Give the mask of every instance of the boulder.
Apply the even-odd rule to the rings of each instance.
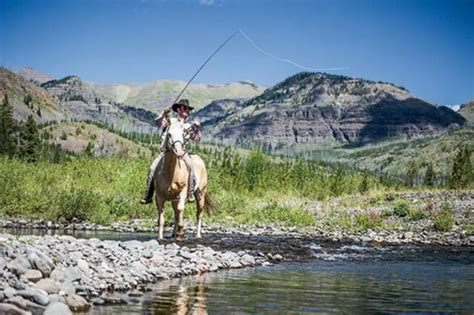
[[[56,294],[59,292],[59,288],[55,281],[49,278],[45,278],[47,279],[42,279],[37,282],[37,284],[36,284],[39,289],[43,290],[49,294]]]
[[[76,294],[71,294],[66,297],[66,302],[70,309],[74,312],[86,312],[90,309],[90,304],[82,297]]]
[[[42,273],[38,270],[32,269],[30,269],[26,271],[24,275],[26,278],[28,280],[32,282],[38,282],[41,278],[42,280]]]
[[[72,315],[72,313],[68,306],[65,304],[58,302],[53,302],[47,307],[43,314],[44,315]]]

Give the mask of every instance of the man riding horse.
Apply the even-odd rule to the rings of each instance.
[[[153,162],[150,167],[147,179],[147,189],[144,197],[139,203],[146,204],[152,203],[154,191],[153,177],[155,173],[156,168],[160,165],[166,149],[165,144],[167,133],[171,124],[179,126],[185,135],[184,141],[186,142],[190,139],[197,143],[200,139],[201,131],[199,123],[196,121],[191,124],[187,122],[190,112],[194,109],[189,104],[188,99],[181,99],[170,107],[168,107],[161,112],[155,119],[155,124],[163,131],[162,135],[161,152],[157,158]],[[185,152],[181,158],[185,163],[189,173],[188,186],[188,201],[192,202],[194,199],[199,192],[197,189],[199,186],[198,177],[196,177],[192,161],[188,152]],[[170,117],[171,111],[177,113],[177,118]],[[183,147],[186,145],[183,142]]]

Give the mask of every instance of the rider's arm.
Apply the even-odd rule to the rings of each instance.
[[[155,119],[155,125],[161,129],[164,128],[168,127],[169,123],[169,115],[171,111],[171,107],[166,107]]]

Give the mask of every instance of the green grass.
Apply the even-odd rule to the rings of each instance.
[[[123,220],[156,218],[156,209],[154,205],[143,206],[137,203],[144,193],[145,182],[150,160],[141,158],[132,159],[121,157],[92,158],[84,156],[73,156],[61,163],[53,163],[43,160],[31,164],[19,159],[0,158],[0,214],[6,217],[43,219],[69,221],[76,219],[105,224]],[[279,223],[283,225],[309,226],[315,223],[313,215],[306,212],[299,207],[287,207],[281,202],[271,202],[268,200],[284,200],[288,198],[298,198],[325,199],[334,196],[356,193],[362,180],[362,175],[342,167],[332,168],[317,163],[300,160],[276,160],[258,152],[252,152],[245,157],[228,149],[222,151],[209,149],[198,152],[206,161],[209,175],[210,191],[219,206],[219,211],[206,221],[233,224]],[[195,217],[195,205],[188,205],[184,216],[192,221]],[[166,211],[166,220],[171,223],[173,214],[169,205]],[[376,179],[372,179],[372,188],[377,187]]]

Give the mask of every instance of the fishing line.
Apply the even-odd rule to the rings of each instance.
[[[275,56],[264,50],[255,44],[250,37],[245,34],[241,29],[237,30],[247,39],[252,46],[262,53],[278,61],[286,62],[303,70],[314,71],[332,71],[345,70],[349,69],[348,67],[344,67],[324,68],[314,68],[303,66],[291,60]]]
[[[180,93],[177,97],[173,104],[177,102],[179,98],[183,93],[192,81],[199,73],[204,67],[212,58],[215,54],[227,44],[239,31],[238,29],[237,31],[232,34],[228,39],[217,48],[214,52],[201,66],[195,73],[187,83]]]
[[[237,30],[211,54],[208,58],[200,67],[188,81],[184,87],[176,98],[173,104],[176,103],[189,85],[198,74],[217,53],[219,51],[230,41],[234,38],[237,33],[242,34],[252,46],[265,55],[275,60],[285,62],[303,70],[312,71],[331,71],[346,70],[350,68],[346,67],[322,68],[313,68],[304,66],[297,63],[291,60],[285,58],[281,58],[274,55],[268,52],[256,45],[254,41],[245,33],[240,29]]]

